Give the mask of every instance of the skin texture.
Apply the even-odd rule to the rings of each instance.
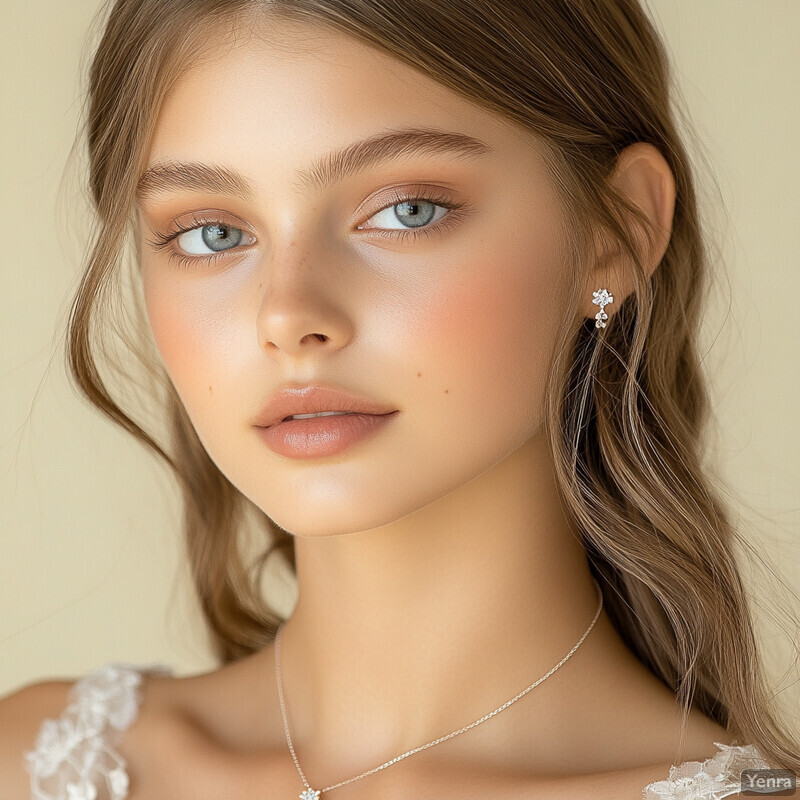
[[[315,789],[336,783],[468,724],[498,707],[550,670],[574,646],[593,618],[598,601],[579,539],[562,512],[541,427],[547,372],[574,272],[564,242],[564,211],[537,143],[525,132],[407,67],[340,34],[280,23],[258,29],[192,67],[172,89],[159,119],[148,163],[176,160],[224,165],[241,173],[255,186],[254,200],[187,190],[165,192],[140,204],[141,265],[148,319],[166,369],[210,457],[243,493],[296,538],[299,600],[282,636],[283,677],[293,741],[304,770]],[[604,613],[583,645],[559,671],[508,709],[476,728],[333,793],[342,799],[368,796],[399,781],[405,789],[431,787],[431,765],[466,764],[492,779],[620,770],[712,754],[711,741],[728,741],[723,730],[695,715],[684,748],[678,748],[678,718],[670,693],[625,649]],[[205,788],[234,752],[275,751],[270,776],[285,770],[287,791],[303,789],[286,749],[275,691],[273,647],[217,672],[180,681],[170,691],[201,730],[162,738],[215,757],[201,759]],[[269,451],[253,429],[255,415],[286,381],[340,386],[400,410],[389,428],[333,458],[294,461]],[[407,125],[462,132],[485,141],[493,152],[467,161],[445,155],[405,158],[381,164],[320,191],[306,192],[295,181],[295,172],[334,149],[382,131]],[[623,153],[614,179],[660,231],[645,263],[655,270],[668,241],[675,191],[669,168],[654,147],[636,144]],[[197,259],[185,269],[146,242],[197,211],[248,231],[247,243],[211,263]],[[430,222],[431,236],[400,240],[403,222],[394,217],[391,188],[432,190],[464,204],[447,227]],[[617,249],[598,242],[600,259],[580,276],[584,316],[593,318],[592,291],[606,286],[616,299],[605,309],[611,318],[632,286],[627,265]],[[146,774],[144,720],[131,731],[129,755]],[[648,780],[667,776],[661,766]]]

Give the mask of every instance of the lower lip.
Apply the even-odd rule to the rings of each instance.
[[[352,445],[372,436],[382,429],[397,415],[398,410],[384,415],[365,414],[353,414],[292,420],[265,427],[258,428],[259,434],[269,448],[278,454],[292,458],[306,459],[330,456],[340,453]]]

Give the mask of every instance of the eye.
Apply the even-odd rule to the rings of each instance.
[[[445,216],[454,205],[446,202],[436,203],[429,199],[421,197],[412,197],[398,200],[394,205],[386,207],[371,217],[369,221],[375,221],[376,224],[365,227],[359,225],[359,230],[377,228],[393,230],[407,230],[417,228],[422,228],[438,221]],[[392,223],[400,223],[399,227],[392,228]]]
[[[176,242],[181,251],[189,255],[200,256],[217,253],[234,248],[242,244],[251,244],[254,240],[244,230],[219,222],[215,222],[184,231],[176,237]]]

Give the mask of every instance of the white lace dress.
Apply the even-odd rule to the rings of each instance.
[[[136,718],[141,698],[139,690],[143,674],[172,675],[174,670],[164,665],[143,666],[118,663],[106,665],[80,679],[69,689],[69,703],[58,720],[45,719],[39,731],[34,749],[24,754],[27,769],[31,776],[31,800],[123,800],[128,796],[129,783],[125,760],[115,749],[123,734]]]
[[[649,784],[643,791],[641,800],[720,800],[740,792],[742,788],[740,776],[743,769],[768,769],[769,765],[754,745],[740,746],[728,745],[714,742],[719,751],[712,757],[702,762],[690,761],[671,767],[669,778]]]
[[[135,721],[141,699],[139,689],[143,674],[172,675],[172,668],[162,665],[145,666],[116,663],[106,665],[77,681],[70,689],[68,705],[58,720],[47,719],[43,722],[33,750],[25,753],[26,765],[31,777],[31,800],[124,800],[128,795],[129,783],[125,759],[115,750],[125,730]],[[744,768],[767,768],[768,764],[754,746],[731,746],[715,743],[719,752],[703,762],[688,762],[671,767],[668,778],[650,784],[642,790],[642,800],[720,800],[741,790],[739,775]]]

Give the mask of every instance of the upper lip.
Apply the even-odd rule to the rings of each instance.
[[[268,427],[282,421],[289,416],[301,414],[309,414],[327,411],[356,412],[380,415],[391,413],[396,410],[376,402],[369,398],[331,387],[316,385],[306,386],[287,386],[274,393],[267,404],[258,414],[255,425],[259,427]]]

